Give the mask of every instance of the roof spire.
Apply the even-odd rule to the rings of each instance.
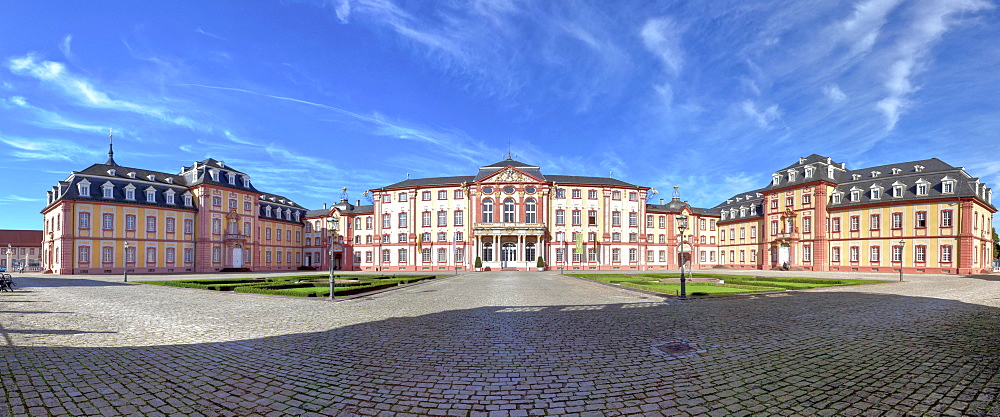
[[[679,186],[673,186],[674,189],[672,193],[672,200],[675,201],[680,201],[680,199]]]
[[[105,164],[105,165],[118,166],[118,164],[114,161],[113,156],[114,152],[113,151],[113,128],[109,128],[109,151],[108,153],[109,157]]]

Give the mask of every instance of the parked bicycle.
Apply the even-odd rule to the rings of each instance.
[[[8,291],[13,292],[16,285],[13,280],[11,274],[0,274],[0,291]]]

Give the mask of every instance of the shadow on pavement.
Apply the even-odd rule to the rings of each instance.
[[[1000,389],[1000,309],[942,299],[847,292],[804,292],[772,297],[709,299],[686,302],[551,306],[502,306],[446,311],[414,317],[397,317],[318,332],[217,343],[113,348],[63,348],[20,346],[0,348],[0,365],[10,370],[1,375],[13,415],[24,414],[33,397],[54,398],[70,414],[88,414],[97,398],[114,406],[118,414],[138,410],[183,414],[291,415],[311,412],[348,415],[375,413],[425,415],[451,411],[455,416],[512,409],[559,414],[590,412],[597,416],[670,410],[696,415],[714,414],[857,414],[870,409],[935,414],[984,415],[989,407],[997,408]]]

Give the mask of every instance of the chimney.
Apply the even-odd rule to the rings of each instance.
[[[323,209],[326,210],[327,208],[327,203],[324,203],[323,205]]]
[[[360,200],[356,200],[356,206],[360,206]]]
[[[665,200],[661,198],[659,201],[660,201],[660,205],[664,205],[665,201]]]

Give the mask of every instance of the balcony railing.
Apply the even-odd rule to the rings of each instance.
[[[792,233],[779,233],[776,235],[776,239],[783,240],[798,240],[799,238],[799,233],[795,232],[790,232]]]
[[[250,237],[239,233],[227,233],[224,235],[224,239],[228,241],[244,241],[246,240]]]

